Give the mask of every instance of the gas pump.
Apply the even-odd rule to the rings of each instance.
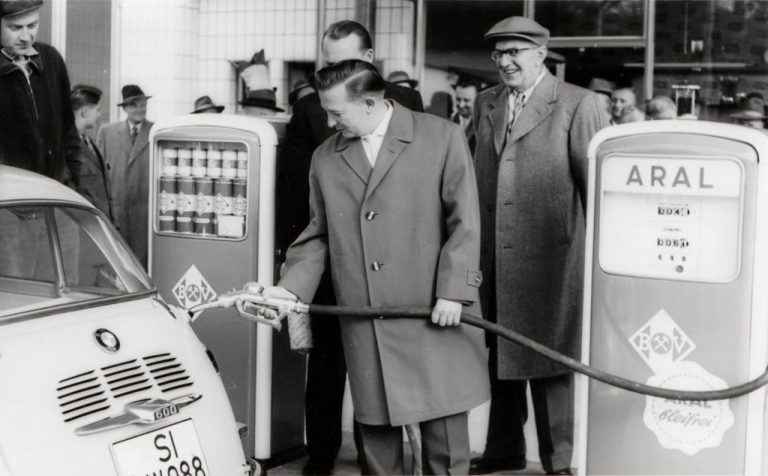
[[[149,270],[166,302],[186,308],[207,303],[249,281],[272,283],[275,277],[274,248],[275,160],[285,120],[279,117],[268,120],[252,117],[220,114],[198,114],[174,117],[156,122],[150,134],[150,225]],[[241,425],[245,455],[260,460],[266,460],[302,447],[304,443],[303,410],[305,359],[290,349],[286,333],[275,334],[271,327],[241,319],[233,309],[215,309],[204,319],[195,321],[193,327],[216,361],[237,420]]]
[[[590,143],[583,339],[583,360],[598,369],[658,387],[686,390],[715,390],[746,382],[763,373],[768,361],[768,175],[759,164],[768,157],[768,135],[744,127],[696,121],[665,121],[626,124],[601,130]],[[579,474],[765,474],[768,468],[763,460],[768,446],[764,388],[740,398],[707,402],[664,399],[627,392],[590,379],[581,384]]]

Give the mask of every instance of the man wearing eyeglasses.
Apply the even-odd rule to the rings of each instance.
[[[484,35],[492,49],[491,58],[499,71],[502,83],[478,95],[474,117],[477,139],[475,162],[481,208],[482,243],[481,268],[488,278],[481,289],[481,303],[488,318],[572,357],[579,357],[587,184],[587,148],[591,137],[606,124],[595,93],[556,79],[544,66],[549,31],[531,19],[512,16],[496,24]],[[489,342],[492,385],[492,398],[487,446],[483,458],[473,461],[472,474],[525,468],[526,450],[523,426],[527,418],[526,389],[530,384],[542,465],[547,474],[570,474],[573,433],[573,375],[568,370],[521,347],[494,338]]]

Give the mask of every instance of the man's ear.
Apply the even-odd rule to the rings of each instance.
[[[369,108],[374,108],[376,103],[375,99],[369,96],[364,97],[365,105]]]
[[[367,49],[363,54],[361,58],[363,60],[367,62],[372,63],[374,62],[375,55],[373,49]]]

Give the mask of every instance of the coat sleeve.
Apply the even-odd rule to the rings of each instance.
[[[571,170],[580,194],[583,209],[586,214],[587,198],[588,154],[588,147],[592,138],[599,130],[608,125],[600,111],[601,107],[595,93],[589,93],[584,96],[578,105],[574,114],[569,132],[569,157]]]
[[[325,202],[319,184],[316,167],[317,162],[313,156],[309,176],[309,198],[310,220],[308,225],[287,250],[285,268],[279,284],[295,294],[304,302],[311,302],[313,298],[322,275],[328,262],[328,234],[326,217]]]
[[[69,78],[65,63],[63,59],[58,52],[54,50],[56,54],[57,69],[59,69],[60,78],[58,95],[61,101],[60,107],[61,113],[62,150],[66,165],[69,170],[69,179],[73,182],[74,188],[77,188],[79,177],[79,157],[81,145],[79,135],[76,128],[73,110],[70,98],[71,91]]]
[[[436,297],[466,303],[472,303],[478,300],[478,289],[482,282],[482,275],[479,269],[480,239],[480,218],[476,179],[470,153],[464,133],[458,125],[451,124],[442,179],[441,198],[443,208],[446,233],[446,239],[441,249],[438,268],[436,292]]]

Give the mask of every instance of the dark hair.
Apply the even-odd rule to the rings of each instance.
[[[385,86],[385,82],[377,69],[371,63],[357,59],[351,59],[342,61],[333,65],[323,68],[316,73],[316,78],[315,85],[318,91],[324,91],[340,84],[345,84],[348,95],[351,99],[367,93],[379,94],[383,94]]]
[[[474,87],[478,93],[481,89],[480,85],[478,81],[470,78],[463,78],[458,81],[454,89],[461,88]]]
[[[102,96],[102,91],[94,86],[79,84],[73,88],[70,97],[73,111],[76,111],[85,106],[98,104]]]
[[[323,35],[323,39],[328,38],[334,40],[345,38],[351,34],[356,35],[360,41],[361,50],[373,49],[373,45],[371,37],[366,28],[360,23],[350,20],[343,20],[332,24],[326,29]]]

